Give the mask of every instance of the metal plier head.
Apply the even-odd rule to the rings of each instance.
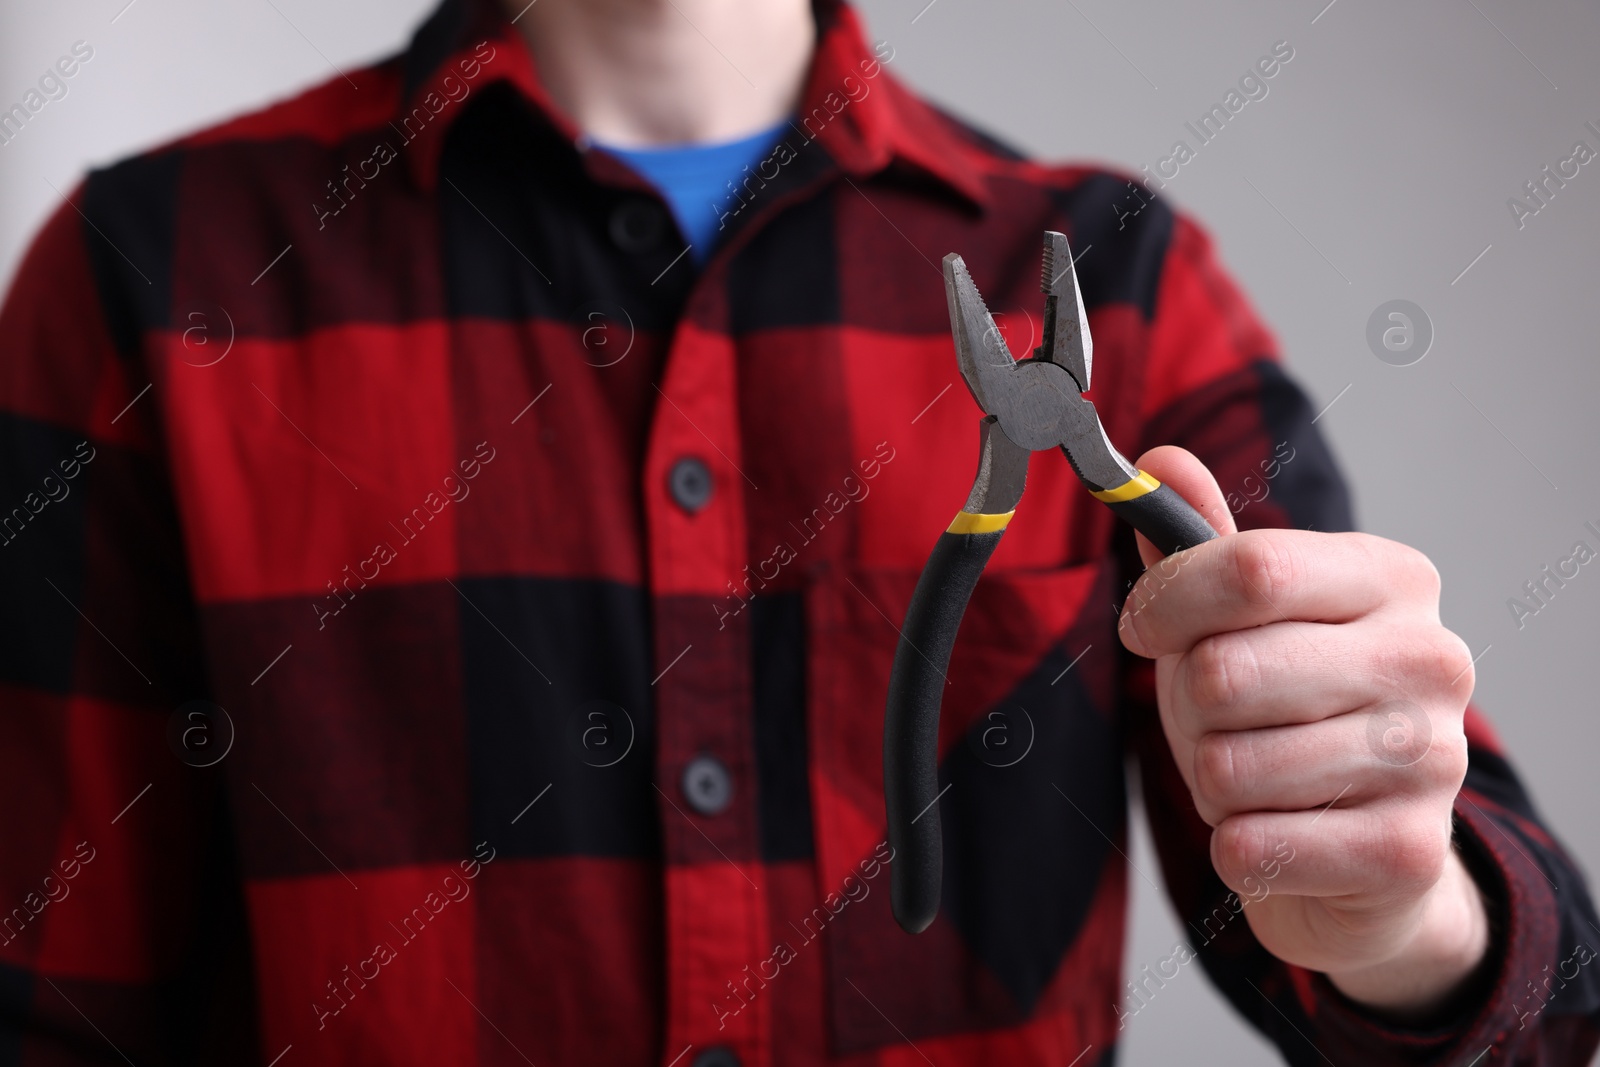
[[[976,514],[995,514],[1013,510],[1021,496],[1023,478],[1012,473],[1026,467],[1027,453],[1061,447],[1078,476],[1094,492],[1108,491],[1135,478],[1138,472],[1110,443],[1092,403],[1081,395],[1089,389],[1093,365],[1093,340],[1066,235],[1051,230],[1045,234],[1041,286],[1045,296],[1042,343],[1026,358],[1015,360],[960,255],[952,253],[943,260],[946,294],[960,371],[976,403],[993,420],[1005,439],[989,443],[993,433],[983,433],[985,458],[996,477],[985,481],[985,497],[970,501]]]
[[[944,257],[944,279],[960,371],[981,410],[979,468],[966,504],[935,544],[909,605],[890,677],[884,736],[884,775],[887,824],[895,858],[891,871],[891,903],[897,922],[913,934],[927,927],[937,914],[942,878],[942,840],[938,804],[938,719],[950,658],[966,603],[1021,499],[1031,452],[1059,447],[1091,494],[1169,555],[1215,537],[1215,531],[1176,492],[1131,465],[1109,442],[1092,402],[1085,398],[1093,365],[1092,340],[1070,250],[1063,233],[1045,233],[1042,287],[1046,295],[1043,341],[1027,359],[1015,360],[959,254]]]

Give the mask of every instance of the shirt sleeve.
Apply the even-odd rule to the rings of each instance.
[[[138,266],[108,266],[120,256],[84,187],[50,219],[25,258],[0,315],[0,596],[12,621],[0,646],[0,949],[0,1063],[191,1062],[206,1050],[234,1063],[248,1060],[219,1052],[249,1042],[254,1027],[245,1011],[242,921],[220,790],[225,761],[204,767],[227,738],[208,697],[177,515],[162,458],[157,394],[130,304],[159,298],[160,277],[146,277],[152,292],[127,292]]]
[[[1156,711],[1153,665],[1130,655],[1125,658],[1130,742],[1137,757],[1147,810],[1171,813],[1150,823],[1169,896],[1187,928],[1189,947],[1226,998],[1294,1064],[1456,1064],[1575,1065],[1587,1063],[1600,1039],[1600,966],[1587,966],[1600,944],[1600,931],[1581,873],[1543,824],[1483,714],[1473,707],[1466,714],[1470,769],[1454,807],[1455,846],[1480,888],[1490,912],[1491,949],[1483,967],[1435,1023],[1425,1028],[1397,1026],[1342,996],[1325,976],[1280,962],[1259,946],[1242,914],[1244,903],[1217,878],[1209,859],[1210,829],[1199,817],[1166,744]],[[1161,276],[1146,365],[1141,448],[1172,442],[1193,451],[1214,473],[1240,528],[1283,527],[1336,531],[1353,529],[1348,495],[1305,394],[1280,370],[1276,343],[1221,268],[1205,232],[1181,216],[1176,219]],[[1129,583],[1141,570],[1129,536],[1121,551]],[[1135,998],[1151,976],[1133,973],[1128,989]]]

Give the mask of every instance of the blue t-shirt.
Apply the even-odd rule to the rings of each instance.
[[[641,149],[623,148],[595,141],[595,145],[625,162],[657,188],[691,245],[691,257],[702,263],[708,258],[720,236],[722,215],[740,206],[733,189],[739,188],[747,167],[754,171],[777,143],[781,132],[788,127],[787,119],[762,132],[731,142],[703,144],[699,143]]]

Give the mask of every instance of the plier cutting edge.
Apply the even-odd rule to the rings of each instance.
[[[909,933],[924,931],[938,911],[942,877],[942,844],[937,770],[940,703],[948,665],[961,619],[976,583],[1021,499],[1030,453],[1059,447],[1088,491],[1167,555],[1217,537],[1211,526],[1171,488],[1134,467],[1108,440],[1093,403],[1082,395],[1090,386],[1092,339],[1067,240],[1060,232],[1045,232],[1041,288],[1046,295],[1042,342],[1028,359],[1015,360],[960,256],[952,253],[942,260],[946,294],[960,372],[980,409],[978,470],[967,502],[936,543],[914,590],[893,662],[885,719],[884,776],[888,831],[895,858],[891,868],[891,904],[897,923]]]

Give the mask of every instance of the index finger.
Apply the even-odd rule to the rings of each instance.
[[[1159,561],[1138,580],[1124,605],[1118,631],[1129,650],[1148,657],[1185,652],[1204,637],[1281,621],[1346,622],[1373,611],[1393,595],[1392,561],[1386,560],[1387,542],[1369,536],[1280,529],[1263,529],[1231,534]]]

